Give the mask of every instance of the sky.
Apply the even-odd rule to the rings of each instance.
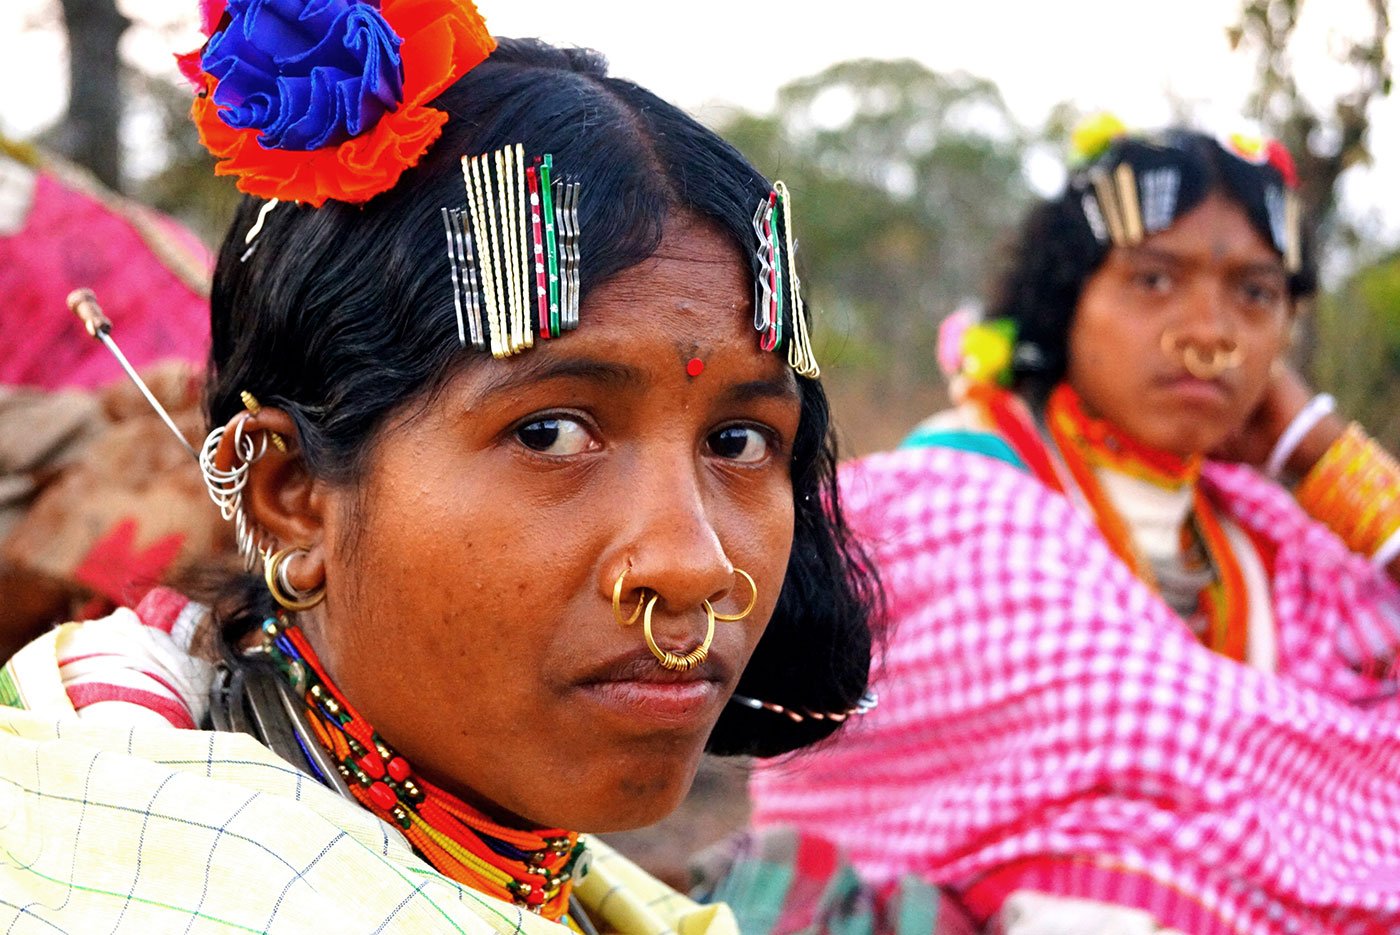
[[[592,46],[608,55],[614,71],[695,112],[723,103],[761,112],[772,108],[778,87],[844,59],[912,57],[940,71],[962,70],[995,80],[1019,121],[1037,127],[1057,102],[1070,101],[1085,110],[1111,110],[1131,126],[1158,127],[1172,117],[1172,99],[1188,103],[1204,129],[1224,133],[1252,128],[1241,118],[1251,86],[1252,59],[1230,50],[1224,29],[1236,18],[1239,0],[1057,0],[1053,3],[1024,0],[863,0],[851,4],[810,0],[714,0],[694,6],[633,0],[478,0],[490,28],[497,35],[535,35],[558,43]],[[0,0],[0,130],[14,136],[29,134],[59,116],[66,93],[66,48],[56,28],[57,0]],[[1351,173],[1344,192],[1345,211],[1389,240],[1400,235],[1400,101],[1399,93],[1372,109],[1374,165]],[[1349,72],[1334,61],[1339,39],[1364,24],[1366,0],[1313,0],[1305,6],[1294,49],[1295,70],[1304,93],[1323,101],[1336,93]],[[169,69],[169,53],[198,45],[194,0],[118,0],[127,15],[163,27],[129,32],[123,48],[124,57],[150,71]],[[1031,180],[1043,187],[1056,183],[1053,174],[1039,173]]]

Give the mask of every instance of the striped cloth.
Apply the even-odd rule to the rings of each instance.
[[[878,682],[882,705],[822,752],[761,768],[752,783],[756,827],[790,824],[838,843],[872,884],[885,886],[908,872],[956,889],[980,918],[990,918],[1013,892],[1032,889],[1137,907],[1185,932],[1400,932],[1400,705],[1385,666],[1394,656],[1400,588],[1299,510],[1285,492],[1246,468],[1209,464],[1202,480],[1231,516],[1277,545],[1272,590],[1279,631],[1279,674],[1254,671],[1204,649],[1183,623],[1113,555],[1100,535],[1068,502],[1016,468],[973,453],[923,448],[876,456],[843,469],[843,490],[851,521],[876,552],[895,630]]]
[[[703,900],[722,902],[733,909],[743,935],[974,935],[978,930],[964,910],[942,890],[909,875],[883,893],[877,893],[859,877],[837,848],[827,841],[786,828],[773,828],[759,834],[742,834],[698,856],[692,868],[697,884],[694,890]]]
[[[154,933],[309,932],[512,933],[550,935],[567,929],[444,878],[415,855],[397,830],[292,768],[248,736],[181,729],[200,719],[192,708],[208,691],[209,666],[190,659],[185,651],[196,612],[172,592],[157,592],[137,609],[88,623],[65,625],[26,647],[0,671],[0,929],[12,935],[107,932]],[[600,931],[639,935],[734,935],[738,932],[726,906],[699,906],[650,877],[597,840],[589,840],[593,868],[575,892]]]

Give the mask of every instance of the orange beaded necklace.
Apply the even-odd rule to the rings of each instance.
[[[573,925],[567,915],[573,878],[586,870],[587,855],[577,833],[559,829],[516,830],[497,824],[469,805],[413,773],[412,768],[345,699],[331,681],[301,630],[279,615],[263,623],[264,648],[305,703],[310,728],[332,759],[356,800],[375,815],[400,827],[416,852],[442,874],[473,889],[527,908],[555,922]]]
[[[1071,478],[1094,514],[1095,521],[1113,550],[1149,587],[1159,587],[1151,566],[1137,551],[1130,528],[1106,494],[1095,469],[1108,468],[1165,488],[1193,487],[1191,516],[1182,531],[1184,550],[1195,544],[1212,570],[1212,582],[1200,592],[1199,609],[1209,625],[1201,640],[1210,648],[1240,662],[1247,652],[1248,590],[1242,570],[1224,530],[1216,508],[1197,483],[1203,459],[1200,455],[1182,458],[1147,447],[1117,430],[1110,423],[1088,416],[1078,395],[1065,383],[1054,389],[1046,406],[1046,429]]]

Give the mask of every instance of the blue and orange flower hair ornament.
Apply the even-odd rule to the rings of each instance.
[[[405,170],[415,165],[438,137],[448,115],[427,104],[490,54],[496,45],[471,0],[202,0],[203,24],[209,39],[200,51],[181,57],[182,68],[198,87],[192,113],[203,145],[217,158],[216,173],[236,176],[239,190],[258,197],[321,206],[327,199],[361,203],[393,187]]]

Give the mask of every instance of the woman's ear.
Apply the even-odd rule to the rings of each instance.
[[[234,422],[242,420],[244,435],[252,438],[259,449],[267,439],[265,452],[250,467],[243,497],[249,521],[261,532],[260,540],[271,552],[294,547],[307,553],[289,562],[286,569],[287,581],[298,591],[310,592],[321,586],[325,579],[325,558],[323,548],[325,513],[329,503],[324,486],[311,475],[302,456],[296,424],[283,409],[261,408],[257,414],[240,413],[230,424],[225,436],[226,442],[234,436]],[[284,442],[280,447],[272,442],[272,432]]]

